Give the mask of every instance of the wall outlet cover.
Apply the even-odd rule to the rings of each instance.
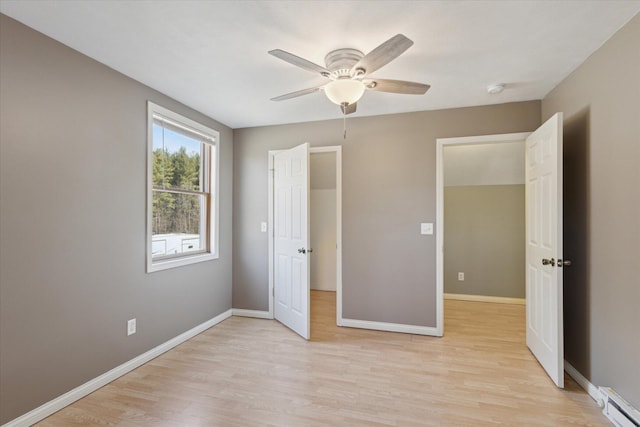
[[[136,333],[136,320],[135,318],[127,321],[127,336],[129,336]]]
[[[458,275],[458,280],[460,281],[464,281],[464,272],[459,272]]]

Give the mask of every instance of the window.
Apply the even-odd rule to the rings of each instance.
[[[150,102],[148,106],[147,206],[147,272],[151,272],[218,258],[218,176],[219,136],[218,132]]]

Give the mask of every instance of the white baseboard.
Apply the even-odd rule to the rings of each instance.
[[[525,305],[526,301],[524,298],[512,298],[506,297],[488,296],[476,295],[464,294],[460,294],[444,293],[444,299],[455,300],[496,303],[511,304]]]
[[[598,388],[591,383],[578,371],[567,361],[565,359],[564,364],[564,369],[570,377],[574,379],[590,396],[595,401],[602,407],[604,403],[603,397],[602,397]]]
[[[339,326],[347,327],[394,332],[422,335],[435,336],[441,336],[435,327],[429,327],[413,325],[389,323],[382,322],[348,319],[342,318]]]
[[[273,317],[268,311],[241,309],[234,308],[232,311],[232,315],[235,316],[248,317],[266,319],[273,319]]]
[[[230,309],[217,316],[142,354],[93,379],[60,396],[5,424],[1,427],[28,427],[45,418],[76,401],[84,397],[138,367],[215,325],[232,316],[232,310]]]

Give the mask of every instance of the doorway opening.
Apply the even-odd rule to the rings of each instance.
[[[332,293],[331,299],[335,299],[336,315],[336,325],[341,326],[342,316],[342,203],[341,146],[330,146],[328,147],[309,147],[308,198],[309,238],[307,252],[309,272],[309,288],[305,290],[310,296],[312,288],[315,294],[322,292]],[[274,232],[275,210],[274,172],[276,155],[287,150],[269,151],[269,278],[269,317],[275,318],[275,301],[276,289],[275,270],[275,243]],[[310,322],[310,313],[307,313],[307,322]]]
[[[437,328],[439,336],[444,333],[444,299],[524,304],[525,229],[524,188],[525,141],[529,133],[437,139],[437,180],[436,184],[437,202]]]
[[[532,133],[441,139],[437,140],[436,160],[437,164],[436,184],[437,202],[437,270],[436,274],[437,290],[437,330],[442,335],[444,327],[444,226],[444,150],[446,146],[473,144],[505,143],[525,140],[525,220],[526,342],[528,347],[552,380],[560,388],[564,387],[563,280],[563,268],[571,265],[570,260],[565,259],[563,253],[563,216],[562,160],[563,114],[559,112],[548,119]]]
[[[336,309],[337,279],[337,217],[337,189],[336,152],[332,151],[310,152],[310,202],[309,206],[310,220],[310,244],[313,249],[310,259],[310,287],[311,291],[310,314],[310,327],[311,335],[314,339],[318,339],[318,319],[326,319],[328,313],[322,313],[326,306]],[[322,300],[325,304],[319,304]]]

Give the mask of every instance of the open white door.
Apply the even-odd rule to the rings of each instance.
[[[309,144],[305,143],[292,149],[277,153],[274,157],[274,297],[274,315],[276,319],[306,339],[310,338],[310,279],[308,257],[309,215]]]
[[[526,344],[559,388],[564,388],[563,315],[563,286],[562,199],[562,113],[557,113],[546,122],[526,139],[526,278]]]

